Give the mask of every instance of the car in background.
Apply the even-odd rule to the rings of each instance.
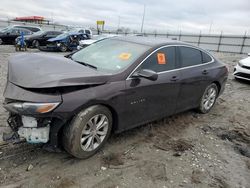
[[[39,27],[32,26],[20,25],[15,25],[11,27],[16,28],[26,29],[32,31],[33,33],[38,32],[43,30]]]
[[[7,30],[12,28],[16,28],[25,29],[32,31],[34,33],[40,31],[41,31],[43,30],[39,27],[32,26],[22,25],[13,25],[9,26],[3,29],[3,30]]]
[[[79,45],[77,46],[77,50],[79,50],[88,46],[96,42],[110,38],[118,36],[119,35],[94,35],[91,39],[85,40],[83,40],[79,41]]]
[[[9,27],[11,28],[6,28],[0,31],[0,44],[15,44],[15,39],[21,35],[22,32],[25,35],[29,35],[33,34],[33,32],[29,30],[22,28],[15,28]]]
[[[197,109],[202,113],[208,113],[213,107],[218,97],[224,90],[228,75],[228,70],[225,64],[218,60],[210,53],[196,46],[181,42],[162,38],[148,37],[114,37],[93,44],[75,53],[67,58],[45,54],[20,54],[9,59],[7,84],[4,93],[5,100],[4,106],[10,113],[8,121],[11,128],[19,135],[31,143],[45,143],[55,149],[62,144],[65,150],[74,156],[80,158],[86,158],[92,156],[105,144],[111,133],[118,133],[158,119],[191,109]]]
[[[54,38],[47,40],[48,44],[44,47],[43,46],[39,47],[40,50],[45,51],[59,51],[63,52],[76,50],[80,40],[85,40],[89,39],[89,36],[85,34],[81,33],[73,33],[69,32],[71,33],[64,33]]]
[[[34,33],[31,35],[26,35],[24,38],[25,41],[28,48],[29,47],[38,48],[40,46],[44,46],[48,44],[48,42],[47,40],[51,38],[54,38],[63,33],[64,32],[58,31],[39,31],[35,33]],[[19,37],[15,40],[18,41],[20,37]]]
[[[82,33],[88,35],[89,38],[92,38],[93,36],[92,31],[89,29],[76,28],[71,31],[73,32]]]
[[[239,61],[238,63],[234,68],[233,76],[237,79],[247,80],[250,81],[250,53],[248,53],[248,57]]]

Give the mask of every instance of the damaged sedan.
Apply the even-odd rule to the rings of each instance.
[[[228,74],[228,68],[208,52],[200,48],[174,40],[142,37],[118,37],[107,39],[91,45],[67,57],[63,57],[41,54],[19,54],[9,59],[8,70],[8,79],[4,95],[5,99],[4,106],[10,113],[8,122],[13,131],[18,135],[25,138],[30,143],[44,143],[52,149],[63,148],[72,155],[78,158],[86,158],[92,156],[104,145],[111,134],[121,132],[163,117],[169,116],[190,109],[197,109],[202,113],[208,113],[214,105],[218,96],[223,92]]]

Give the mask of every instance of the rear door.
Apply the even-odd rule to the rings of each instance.
[[[210,73],[209,68],[209,64],[212,60],[212,58],[206,54],[207,56],[203,55],[204,52],[200,51],[200,50],[193,47],[183,46],[179,46],[177,52],[180,60],[180,64],[178,65],[180,69],[181,78],[180,89],[180,93],[178,98],[177,109],[176,111],[178,112],[193,108],[198,106],[201,96],[202,96],[205,89],[209,84],[210,82],[208,78],[208,77]]]
[[[176,102],[180,87],[179,78],[180,77],[179,72],[176,68],[176,47],[165,47],[160,49],[155,52],[150,56],[137,68],[135,72],[143,69],[147,69],[152,70],[158,73],[158,78],[156,81],[152,81],[145,78],[131,78],[131,77],[126,80],[126,102],[130,107],[127,111],[128,121],[128,126],[134,126],[140,124],[159,118],[169,115],[173,114],[175,110],[176,106]]]

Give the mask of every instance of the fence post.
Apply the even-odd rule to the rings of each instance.
[[[168,34],[168,30],[166,36],[168,39],[169,32]]]
[[[181,39],[181,31],[180,29],[179,38],[179,42]]]
[[[201,34],[201,30],[199,35],[198,42],[198,48],[200,45]]]
[[[218,53],[220,48],[222,37],[223,31],[222,30],[219,38],[219,41],[217,51]]]
[[[242,43],[240,53],[241,55],[243,53],[243,49],[245,45],[245,41],[247,37],[246,34],[247,36],[247,31],[245,31],[245,34],[244,34]]]

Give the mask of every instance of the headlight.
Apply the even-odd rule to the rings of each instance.
[[[35,114],[41,114],[50,112],[56,108],[60,103],[35,103],[23,102],[25,103],[17,102],[12,102],[14,103],[9,103],[4,105],[4,108],[8,110],[9,111],[16,113]]]
[[[57,43],[57,46],[60,47],[61,45],[61,43]]]
[[[238,62],[238,65],[241,67],[244,65],[240,62]]]

